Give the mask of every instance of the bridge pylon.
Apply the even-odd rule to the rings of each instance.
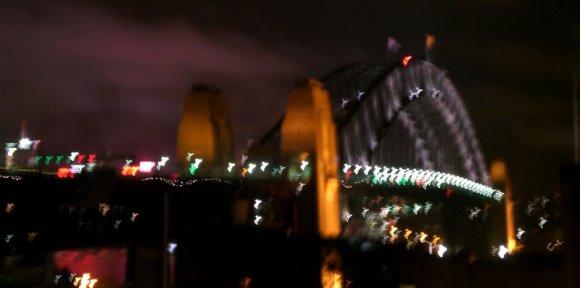
[[[199,169],[208,173],[217,172],[218,167],[224,167],[233,158],[232,141],[232,132],[227,102],[218,89],[208,85],[197,84],[193,86],[191,90],[186,96],[184,103],[183,110],[177,133],[177,159],[180,173],[187,174],[191,165],[195,163],[195,158],[202,159],[201,165],[205,168]]]
[[[322,238],[337,238],[340,233],[340,213],[339,209],[340,197],[337,173],[338,168],[336,135],[329,95],[322,83],[314,79],[309,79],[298,82],[289,95],[287,103],[285,116],[282,123],[280,144],[283,162],[289,164],[289,174],[291,181],[303,181],[304,177],[298,178],[292,178],[295,174],[290,172],[303,170],[307,177],[306,181],[311,181],[313,189],[308,189],[299,196],[295,211],[295,228],[297,233],[304,233],[317,232]],[[313,172],[310,177],[302,161],[307,161]],[[315,193],[310,192],[315,189]]]
[[[506,245],[509,253],[513,253],[517,247],[516,233],[515,229],[514,210],[514,204],[512,198],[512,188],[510,179],[507,173],[507,165],[504,161],[500,160],[496,160],[492,163],[490,176],[493,184],[501,186],[504,191],[505,219],[505,225]]]

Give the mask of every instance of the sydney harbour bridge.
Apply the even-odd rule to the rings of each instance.
[[[218,267],[222,263],[199,251],[220,247],[228,252],[218,253],[222,257],[259,258],[298,272],[302,261],[308,272],[299,279],[321,283],[325,287],[356,287],[358,273],[349,273],[349,256],[341,245],[350,245],[364,252],[379,247],[416,251],[435,257],[452,257],[463,251],[482,257],[492,251],[503,256],[516,248],[510,198],[502,165],[490,174],[481,151],[473,124],[459,94],[446,73],[427,61],[407,61],[397,64],[358,64],[341,67],[319,80],[309,79],[298,81],[289,95],[284,116],[239,159],[234,158],[228,105],[218,89],[204,85],[195,85],[186,97],[179,127],[176,159],[161,159],[151,171],[135,165],[138,161],[123,160],[114,165],[101,165],[103,171],[82,172],[68,164],[87,165],[89,157],[78,160],[78,153],[59,164],[43,155],[33,155],[36,167],[25,173],[7,166],[0,182],[7,192],[2,204],[18,208],[6,212],[2,219],[3,253],[9,254],[30,249],[33,240],[44,246],[60,248],[138,243],[148,247],[175,245],[178,256],[163,251],[163,284],[194,282],[208,284],[220,275],[208,267]],[[263,269],[281,277],[279,272],[248,260],[228,260],[224,278],[246,287],[267,287],[272,283],[251,269]],[[168,162],[176,165],[180,177],[170,177],[164,166]],[[41,187],[60,191],[59,197],[39,196]],[[402,283],[402,277],[388,278],[385,283]],[[283,253],[288,260],[274,259],[270,254]],[[202,240],[209,234],[220,235],[210,240]],[[304,248],[312,256],[299,256]],[[99,177],[112,177],[116,180],[101,181]],[[303,239],[317,239],[315,245]],[[177,269],[171,264],[177,256]],[[32,218],[18,213],[33,213]],[[409,275],[411,283],[419,280]]]

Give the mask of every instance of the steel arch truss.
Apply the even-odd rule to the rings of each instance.
[[[459,175],[478,182],[489,184],[488,173],[471,120],[460,97],[451,81],[446,77],[445,73],[429,62],[415,61],[404,67],[390,67],[378,64],[370,65],[353,65],[340,68],[325,78],[324,83],[332,98],[334,114],[338,130],[341,162],[371,165],[382,163],[399,166],[442,171]]]

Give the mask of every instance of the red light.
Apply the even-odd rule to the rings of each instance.
[[[402,61],[403,66],[405,66],[406,67],[411,59],[414,57],[410,55],[406,56],[405,56]]]
[[[96,154],[90,154],[88,160],[89,163],[91,163],[95,160],[96,156]]]
[[[353,173],[353,171],[349,170],[348,170],[345,179],[346,177],[346,179],[348,182],[350,178]]]
[[[77,158],[76,162],[79,164],[83,163],[82,162],[86,156],[87,155],[82,154],[80,155],[78,155]]]
[[[449,198],[451,197],[451,195],[454,191],[454,189],[452,188],[448,188],[446,193],[446,197]]]

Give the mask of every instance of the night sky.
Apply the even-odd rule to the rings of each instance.
[[[574,69],[580,66],[580,9],[577,0],[564,2],[515,0],[453,1],[272,1],[157,1],[151,0],[64,1],[0,0],[0,142],[13,142],[18,138],[20,120],[28,120],[31,138],[41,139],[45,153],[92,152],[132,153],[138,156],[155,158],[162,154],[174,155],[177,125],[183,100],[192,83],[205,82],[220,87],[230,104],[237,150],[241,151],[248,138],[260,138],[282,115],[287,95],[296,78],[320,77],[349,62],[385,62],[387,36],[395,37],[402,45],[398,56],[409,53],[422,57],[426,32],[438,38],[432,52],[433,62],[446,71],[462,96],[473,121],[487,162],[499,157],[507,160],[516,195],[550,194],[557,187],[560,164],[573,159],[572,114],[572,77]]]

